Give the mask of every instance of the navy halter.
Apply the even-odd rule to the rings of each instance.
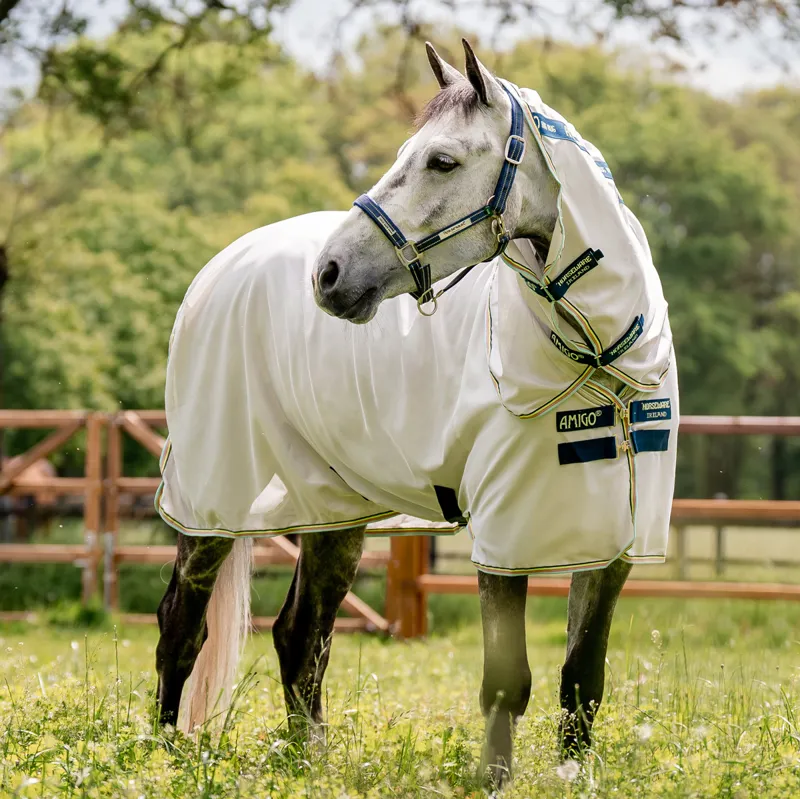
[[[409,293],[416,299],[421,313],[423,304],[434,302],[434,308],[429,315],[436,311],[436,299],[465,277],[474,264],[463,271],[442,290],[434,294],[431,285],[430,264],[422,264],[422,254],[448,239],[488,219],[492,219],[492,230],[497,242],[496,250],[487,260],[492,260],[504,251],[510,240],[510,236],[506,230],[503,215],[517,170],[525,155],[524,124],[523,112],[518,100],[503,86],[511,102],[511,130],[505,146],[504,161],[493,195],[484,206],[440,230],[415,242],[407,240],[400,229],[380,206],[365,193],[353,201],[378,227],[391,242],[400,261],[410,272],[416,285],[416,290]]]

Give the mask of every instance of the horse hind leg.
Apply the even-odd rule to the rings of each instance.
[[[478,577],[483,629],[484,653],[484,667],[480,698],[482,711],[486,719],[485,743],[481,764],[481,777],[495,788],[501,788],[511,776],[513,734],[517,721],[525,712],[531,694],[531,676],[527,656],[525,625],[525,610],[527,590],[527,576],[510,576],[490,574],[478,571]]]
[[[560,695],[562,708],[561,741],[565,756],[576,756],[590,746],[592,725],[604,693],[605,665],[610,629],[617,600],[631,569],[631,565],[618,559],[603,569],[573,574],[569,597],[567,654],[562,671]]]
[[[177,556],[171,580],[158,609],[160,636],[156,651],[158,719],[161,724],[177,724],[185,681],[192,674],[190,689],[184,703],[187,711],[181,725],[187,732],[205,721],[206,714],[217,705],[220,697],[226,703],[234,678],[240,652],[249,624],[249,590],[252,543],[249,539],[234,540],[218,537],[193,537],[179,534]]]
[[[363,547],[365,528],[361,527],[338,532],[301,535],[300,554],[288,594],[273,628],[273,638],[279,661],[291,734],[301,741],[311,732],[317,738],[323,738],[322,680],[328,663],[335,618],[339,609],[355,578]]]

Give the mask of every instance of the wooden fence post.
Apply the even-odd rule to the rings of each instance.
[[[687,564],[686,541],[685,527],[682,523],[675,525],[676,551],[678,572],[678,580],[687,580]]]
[[[105,416],[100,413],[90,413],[86,423],[85,482],[84,529],[86,555],[83,567],[83,600],[84,604],[92,600],[97,592],[97,572],[99,560],[98,537],[101,522],[102,490],[102,430],[105,424]]]
[[[725,528],[722,526],[717,526],[715,532],[715,541],[716,545],[715,550],[715,575],[722,576],[725,570],[726,551],[725,542]]]
[[[118,567],[116,556],[119,527],[119,490],[118,481],[122,473],[122,433],[118,416],[114,415],[109,420],[107,435],[107,465],[105,485],[104,563],[103,589],[104,607],[108,610],[117,610],[119,602]]]
[[[427,598],[418,585],[418,578],[427,572],[429,540],[427,536],[394,536],[391,540],[391,554],[387,570],[386,615],[397,635],[402,638],[422,637],[427,631]]]

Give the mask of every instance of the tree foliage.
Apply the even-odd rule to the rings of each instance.
[[[111,136],[95,114],[69,96],[54,106],[40,99],[23,108],[4,135],[4,166],[0,179],[0,225],[10,229],[7,247],[14,277],[8,284],[4,332],[7,347],[6,402],[15,407],[136,407],[160,405],[166,345],[174,314],[191,279],[210,256],[246,230],[312,209],[346,206],[350,196],[323,136],[327,114],[320,85],[270,47],[206,41],[171,55],[158,79],[143,89],[136,124],[123,124]],[[125,38],[120,62],[146,62],[162,45],[159,33]]]
[[[0,224],[12,277],[6,287],[2,344],[5,354],[5,404],[11,407],[151,407],[161,405],[168,333],[186,287],[208,258],[245,230],[320,208],[345,208],[386,169],[435,86],[417,41],[432,33],[421,27],[410,41],[403,26],[383,29],[359,42],[356,63],[340,60],[325,79],[310,74],[238,18],[207,10],[192,38],[174,48],[176,28],[136,23],[102,42],[107,91],[97,91],[96,77],[80,82],[100,64],[88,55],[100,46],[79,40],[57,53],[63,74],[44,73],[37,97],[21,106],[5,127],[0,155]],[[506,53],[487,53],[486,63],[518,84],[533,87],[603,151],[625,200],[644,223],[670,304],[686,413],[796,414],[800,374],[800,182],[800,93],[781,87],[727,103],[662,80],[656,72],[626,71],[612,53],[527,40]],[[701,474],[683,469],[684,491],[707,495],[713,491],[762,490],[771,462],[737,442],[716,442]],[[800,455],[789,446],[777,454],[794,483],[775,485],[777,494],[800,484]],[[445,55],[457,53],[455,34],[435,37]]]

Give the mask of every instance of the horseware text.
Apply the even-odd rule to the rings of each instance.
[[[669,398],[660,398],[651,400],[641,400],[632,402],[630,407],[631,421],[635,423],[640,422],[667,420],[671,419],[671,402]]]
[[[560,275],[551,283],[549,287],[554,287],[564,291],[581,277],[598,265],[600,259],[604,257],[602,251],[598,250],[593,250],[590,248],[583,253]]]
[[[644,323],[643,317],[641,315],[635,322],[624,338],[620,341],[605,354],[610,361],[623,354],[629,349],[643,331]]]

